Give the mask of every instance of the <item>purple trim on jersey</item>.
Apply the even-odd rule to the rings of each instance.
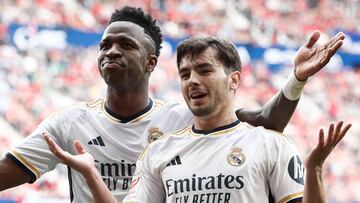
[[[26,173],[30,176],[31,180],[27,183],[34,183],[36,180],[36,174],[35,174],[22,163],[14,156],[12,154],[8,153],[7,152],[6,157],[10,159],[19,167]]]
[[[192,130],[194,133],[207,135],[208,134],[213,133],[219,131],[220,131],[231,128],[237,125],[242,121],[239,120],[234,121],[233,123],[226,125],[218,127],[212,130],[199,130],[195,129],[195,127],[193,124],[192,129]]]
[[[293,199],[287,202],[288,203],[295,203],[302,202],[303,198],[304,197],[300,197]]]
[[[113,117],[120,120],[121,123],[126,123],[131,121],[135,119],[140,116],[141,116],[151,110],[151,109],[153,105],[153,101],[149,98],[149,104],[142,110],[130,116],[126,117],[120,115],[112,111],[107,107],[106,102],[105,103],[105,111]]]

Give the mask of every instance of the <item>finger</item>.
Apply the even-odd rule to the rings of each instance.
[[[343,122],[344,121],[341,121],[337,123],[335,129],[335,134],[338,135],[339,135],[342,128]]]
[[[337,139],[335,145],[343,139],[343,138],[351,127],[352,125],[353,124],[348,124],[341,130],[340,134]]]
[[[330,47],[334,46],[337,42],[342,41],[346,38],[345,37],[344,33],[340,32],[336,35],[336,36],[332,38],[332,41],[331,39],[328,43],[324,44],[328,46],[325,47]]]
[[[341,32],[338,33],[327,42],[323,45],[325,48],[329,46],[338,40],[338,37],[341,36]]]
[[[333,144],[334,146],[338,143],[339,139],[341,136],[341,128],[342,130],[343,121],[341,121],[337,123],[335,127],[334,136]]]
[[[325,142],[324,139],[324,130],[322,129],[320,129],[319,134],[318,146],[320,147],[324,147]]]
[[[343,44],[343,40],[339,41],[338,40],[335,44],[330,47],[328,51],[332,54],[330,55],[333,56],[336,52],[342,45]]]
[[[323,59],[323,61],[328,61],[325,63],[328,63],[328,62],[331,58],[342,45],[343,43],[343,41],[339,41],[332,47],[327,49],[326,51],[326,55]],[[323,64],[325,65],[327,64]]]
[[[76,149],[79,154],[84,154],[86,152],[80,142],[81,141],[75,140],[74,143],[74,145]]]
[[[333,143],[334,131],[334,125],[333,123],[329,126],[328,133],[325,145],[327,146],[331,145],[332,141]]]
[[[329,62],[331,58],[342,45],[343,43],[343,41],[338,41],[334,46],[334,47],[326,49],[325,56],[321,59],[320,63],[321,67],[324,67]]]
[[[47,133],[43,133],[43,135],[51,152],[54,153],[55,153],[55,149],[53,140],[52,139]]]
[[[317,30],[315,31],[311,34],[311,36],[308,41],[306,45],[307,48],[312,48],[315,43],[316,43],[320,36],[320,32]]]
[[[66,158],[65,152],[59,147],[56,143],[47,133],[43,133],[43,135],[48,145],[50,150],[54,155],[60,159],[65,160]]]

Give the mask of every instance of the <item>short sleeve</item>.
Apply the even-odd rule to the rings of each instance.
[[[53,170],[59,161],[55,155],[50,151],[46,142],[43,137],[42,133],[45,132],[49,133],[57,144],[65,150],[64,143],[59,123],[59,116],[54,116],[45,120],[26,138],[18,145],[11,149],[6,155],[6,157],[12,160],[23,170],[31,177],[31,183],[38,179],[42,175],[47,172]]]
[[[140,157],[137,163],[137,167],[134,176],[133,175],[131,186],[128,194],[123,201],[123,203],[146,203],[159,202],[157,203],[165,202],[165,192],[162,181],[160,176],[160,172],[152,166],[151,166],[149,150],[149,146]]]
[[[277,148],[275,151],[276,152],[275,163],[273,168],[270,174],[269,182],[271,191],[274,198],[276,202],[284,203],[287,202],[296,202],[302,200],[303,193],[304,189],[304,167],[303,162],[295,146],[291,141],[284,139],[280,139],[280,141],[276,144]]]

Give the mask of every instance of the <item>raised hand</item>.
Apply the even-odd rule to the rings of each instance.
[[[94,162],[94,158],[90,154],[86,152],[80,142],[77,139],[74,143],[74,146],[79,155],[73,155],[64,150],[58,146],[55,142],[47,133],[43,133],[43,135],[46,141],[51,152],[57,157],[65,164],[76,170],[81,173],[85,176],[92,172],[92,171],[95,167]]]
[[[317,47],[313,47],[318,40],[320,36],[320,31],[314,31],[306,44],[300,48],[296,55],[295,60],[295,75],[299,81],[304,81],[319,71],[328,63],[331,58],[341,46],[345,37],[344,33],[340,32],[326,43]]]
[[[344,128],[343,125],[343,121],[339,121],[336,125],[332,124],[330,125],[328,130],[328,134],[326,138],[324,138],[324,131],[322,128],[319,133],[319,138],[317,146],[311,151],[307,158],[305,162],[305,167],[308,169],[322,170],[323,163],[328,156],[334,148],[345,135],[351,126],[351,124],[347,124]]]

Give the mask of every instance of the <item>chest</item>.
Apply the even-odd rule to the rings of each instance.
[[[255,140],[250,142],[239,139],[217,141],[206,139],[200,139],[187,144],[183,144],[182,148],[171,154],[163,164],[163,168],[161,172],[162,178],[165,184],[170,180],[179,180],[190,185],[197,185],[198,189],[202,188],[219,189],[228,188],[230,189],[243,187],[244,183],[251,181],[251,184],[263,183],[267,181],[267,176],[271,167],[268,160],[268,155],[261,143]]]

